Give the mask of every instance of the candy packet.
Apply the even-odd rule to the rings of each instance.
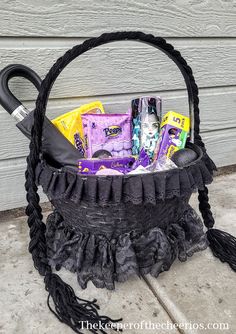
[[[100,158],[84,159],[79,159],[78,162],[78,173],[81,174],[96,174],[99,170],[106,169],[113,169],[125,174],[131,170],[131,166],[132,166],[136,158],[132,157],[117,158],[111,157],[113,158],[106,158],[98,159]]]
[[[144,148],[142,148],[139,154],[139,155],[132,166],[132,170],[134,170],[138,167],[141,166],[145,168],[146,167],[150,165],[150,160],[149,156],[146,152]]]
[[[178,166],[171,160],[165,156],[162,156],[161,158],[155,161],[150,165],[146,167],[146,170],[151,171],[149,172],[164,171],[172,169],[178,168]]]
[[[136,168],[132,168],[132,170],[127,174],[141,174],[154,172],[170,170],[171,169],[178,168],[178,166],[171,160],[165,156],[162,156],[161,158],[153,162],[149,165],[145,167],[141,164],[139,164]],[[135,167],[135,162],[134,165],[131,167]]]
[[[96,151],[101,150],[105,150],[111,153],[113,157],[126,157],[131,155],[131,149],[132,145],[131,138],[131,113],[125,114],[86,114],[82,115],[82,121],[84,134],[85,148],[85,156],[90,159]]]
[[[104,113],[104,109],[102,104],[99,100],[91,103],[83,105],[54,119],[51,121],[67,139],[78,149],[82,152],[84,151],[83,146],[84,140],[82,123],[81,114],[97,114]]]
[[[154,154],[154,161],[155,159],[159,160],[163,156],[170,158],[177,151],[185,147],[185,146],[190,128],[190,118],[180,114],[173,111],[169,111],[163,118],[161,126],[160,136],[157,143]]]

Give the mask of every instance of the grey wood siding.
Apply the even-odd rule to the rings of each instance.
[[[70,1],[20,0],[13,2],[2,0],[0,11],[0,68],[12,63],[21,63],[31,67],[43,77],[51,66],[67,49],[89,37],[97,36],[106,31],[129,30],[139,30],[164,37],[180,51],[192,68],[200,91],[201,131],[209,153],[219,167],[236,164],[236,29],[236,5],[234,1],[222,0],[178,0],[168,1],[164,0],[102,1],[74,0]],[[76,59],[60,76],[52,91],[47,112],[49,119],[70,110],[85,102],[101,99],[108,112],[122,112],[126,111],[133,96],[152,94],[157,94],[163,97],[163,106],[164,112],[172,109],[186,114],[188,110],[187,97],[184,82],[174,63],[154,48],[135,42],[119,42],[97,48]],[[25,161],[28,151],[28,140],[17,130],[13,119],[0,107],[0,211],[25,205],[24,179]],[[12,81],[10,85],[15,94],[30,108],[34,108],[34,101],[37,95],[36,90],[23,79]]]

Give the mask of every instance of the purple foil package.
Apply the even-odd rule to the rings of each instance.
[[[149,155],[146,152],[144,148],[142,148],[137,159],[132,166],[132,170],[134,170],[138,167],[140,166],[145,167],[149,166],[151,162],[150,161]]]
[[[134,157],[126,157],[122,158],[112,158],[100,159],[96,158],[90,159],[79,159],[78,162],[78,170],[79,174],[96,174],[96,172],[102,169],[108,168],[109,169],[114,169],[124,174],[128,173],[130,171],[135,159]]]
[[[77,148],[84,158],[84,155],[85,151],[84,153],[83,143],[80,136],[78,132],[74,134],[75,147]]]
[[[82,114],[82,121],[84,134],[85,146],[85,155],[87,158],[91,158],[95,152],[102,149],[110,152],[113,157],[126,157],[131,155],[132,142],[131,139],[131,113],[125,114]]]

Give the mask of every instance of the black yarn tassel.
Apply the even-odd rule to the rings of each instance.
[[[209,241],[210,247],[214,255],[218,258],[223,262],[227,262],[234,271],[236,271],[236,238],[230,234],[226,232],[216,229],[212,229],[212,228],[207,231],[207,236]]]
[[[98,313],[99,306],[96,303],[96,298],[92,301],[88,301],[80,298],[76,296],[74,291],[71,286],[67,284],[56,274],[52,273],[48,273],[45,277],[45,288],[49,293],[47,303],[49,308],[54,315],[62,322],[66,324],[70,327],[77,333],[82,334],[81,330],[86,329],[95,334],[98,333],[106,334],[105,329],[111,328],[115,330],[118,330],[115,323],[119,322],[123,319],[118,319],[114,320],[106,316],[100,316]],[[54,310],[50,304],[50,299],[52,299],[54,303]]]
[[[208,230],[207,232],[207,236],[209,243],[209,245],[214,255],[218,258],[223,262],[227,262],[234,271],[236,271],[236,238],[228,233],[217,229],[213,229],[214,223],[214,219],[211,210],[209,202],[208,194],[208,190],[206,186],[204,186],[204,189],[198,191],[199,193],[198,200],[199,198],[199,208],[203,218],[204,223]]]

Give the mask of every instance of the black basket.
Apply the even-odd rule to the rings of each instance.
[[[66,52],[52,67],[43,82],[36,104],[34,129],[32,133],[26,178],[27,197],[29,204],[27,209],[31,238],[30,249],[36,267],[45,278],[46,286],[56,305],[65,303],[64,299],[58,297],[58,286],[62,284],[57,275],[52,274],[52,268],[59,270],[61,265],[76,273],[80,287],[84,288],[90,279],[95,286],[113,289],[115,281],[123,281],[133,274],[143,274],[150,273],[156,277],[162,272],[169,269],[174,260],[178,257],[183,262],[195,252],[207,248],[208,241],[200,219],[188,203],[192,193],[198,189],[200,208],[206,228],[211,229],[214,223],[208,200],[207,184],[211,183],[215,165],[207,155],[205,147],[199,134],[199,125],[198,90],[191,69],[178,51],[163,39],[139,32],[120,32],[116,33],[104,34],[97,38],[92,38]],[[49,94],[54,82],[64,68],[74,59],[88,50],[106,43],[120,40],[136,40],[149,44],[162,51],[175,62],[183,75],[187,87],[191,122],[191,142],[187,145],[196,152],[198,157],[195,161],[185,167],[166,171],[140,175],[109,176],[79,175],[74,171],[66,168],[56,169],[43,160],[41,154],[41,139],[44,116]],[[41,185],[54,207],[54,211],[48,216],[47,227],[43,224],[36,184]],[[68,323],[63,307],[58,307],[57,312],[61,321]],[[78,328],[72,321],[69,325],[74,329]]]
[[[46,238],[50,263],[53,267],[63,266],[72,271],[77,273],[78,281],[82,288],[86,287],[87,281],[91,280],[97,287],[106,287],[113,290],[115,281],[125,281],[131,274],[150,273],[156,278],[161,271],[168,270],[177,255],[182,262],[195,251],[205,249],[207,245],[207,240],[200,220],[192,208],[188,205],[188,201],[193,191],[199,189],[203,192],[205,184],[212,182],[212,173],[214,166],[198,146],[189,143],[189,146],[198,153],[198,159],[186,167],[160,172],[140,175],[112,176],[83,176],[65,168],[57,170],[49,166],[44,162],[40,162],[37,167],[37,183],[41,185],[59,215],[52,214],[48,219]]]

